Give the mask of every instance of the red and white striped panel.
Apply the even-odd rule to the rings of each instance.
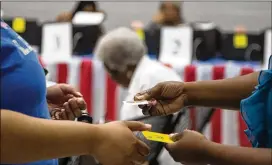
[[[74,59],[72,61],[63,63],[56,63],[46,64],[46,68],[48,69],[49,73],[47,77],[48,80],[54,81],[58,83],[67,83],[72,85],[76,88],[82,93],[87,104],[87,108],[89,113],[93,116],[95,122],[97,122],[104,118],[107,120],[115,120],[118,118],[117,109],[119,107],[116,95],[118,92],[118,87],[115,82],[114,82],[109,78],[108,74],[104,71],[103,66],[99,61]]]
[[[127,91],[120,87],[108,76],[100,62],[91,60],[85,60],[75,59],[72,61],[67,63],[47,64],[46,67],[49,71],[49,75],[48,79],[60,83],[68,83],[74,85],[83,94],[88,106],[88,111],[93,117],[95,122],[104,119],[108,121],[117,120],[119,119],[119,111],[122,104],[122,101]],[[247,128],[240,115],[239,112],[217,110],[212,117],[211,121],[206,127],[204,133],[207,138],[213,141],[220,143],[234,145],[248,146],[250,145],[243,131]],[[211,80],[235,77],[235,76],[242,75],[253,72],[253,69],[249,68],[243,68],[233,65],[220,66],[206,65],[199,65],[195,66],[192,65],[186,66],[176,71],[181,74],[181,79],[185,81]],[[196,117],[196,109],[191,109],[190,113],[191,113],[192,124],[194,128]]]

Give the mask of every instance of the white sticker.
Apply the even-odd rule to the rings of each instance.
[[[145,101],[123,101],[124,104],[137,105],[144,105],[148,104],[148,101],[144,100]]]

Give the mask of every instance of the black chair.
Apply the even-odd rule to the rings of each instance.
[[[222,53],[224,59],[228,60],[243,61],[258,61],[262,62],[263,60],[263,43],[264,37],[262,34],[252,33],[248,33],[246,34],[247,38],[247,42],[248,42],[246,47],[235,48],[234,43],[235,38],[234,40],[235,35],[239,35],[232,32],[227,32],[222,35],[222,42],[221,55]]]

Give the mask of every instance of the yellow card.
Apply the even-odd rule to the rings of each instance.
[[[12,25],[12,29],[17,32],[20,33],[24,33],[26,30],[26,22],[24,18],[18,17],[14,19],[13,20]]]
[[[175,141],[171,140],[171,139],[169,135],[167,134],[163,134],[154,132],[146,131],[142,131],[142,133],[146,139],[153,141],[167,143],[172,143]]]
[[[248,38],[246,34],[234,34],[233,39],[233,44],[236,49],[243,49],[247,47],[248,45]]]

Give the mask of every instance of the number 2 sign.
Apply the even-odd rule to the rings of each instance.
[[[164,63],[170,64],[173,65],[187,65],[191,63],[192,57],[193,36],[193,31],[191,27],[187,26],[180,26],[178,27],[166,27],[162,28],[161,33],[161,39],[160,56],[159,60]]]

